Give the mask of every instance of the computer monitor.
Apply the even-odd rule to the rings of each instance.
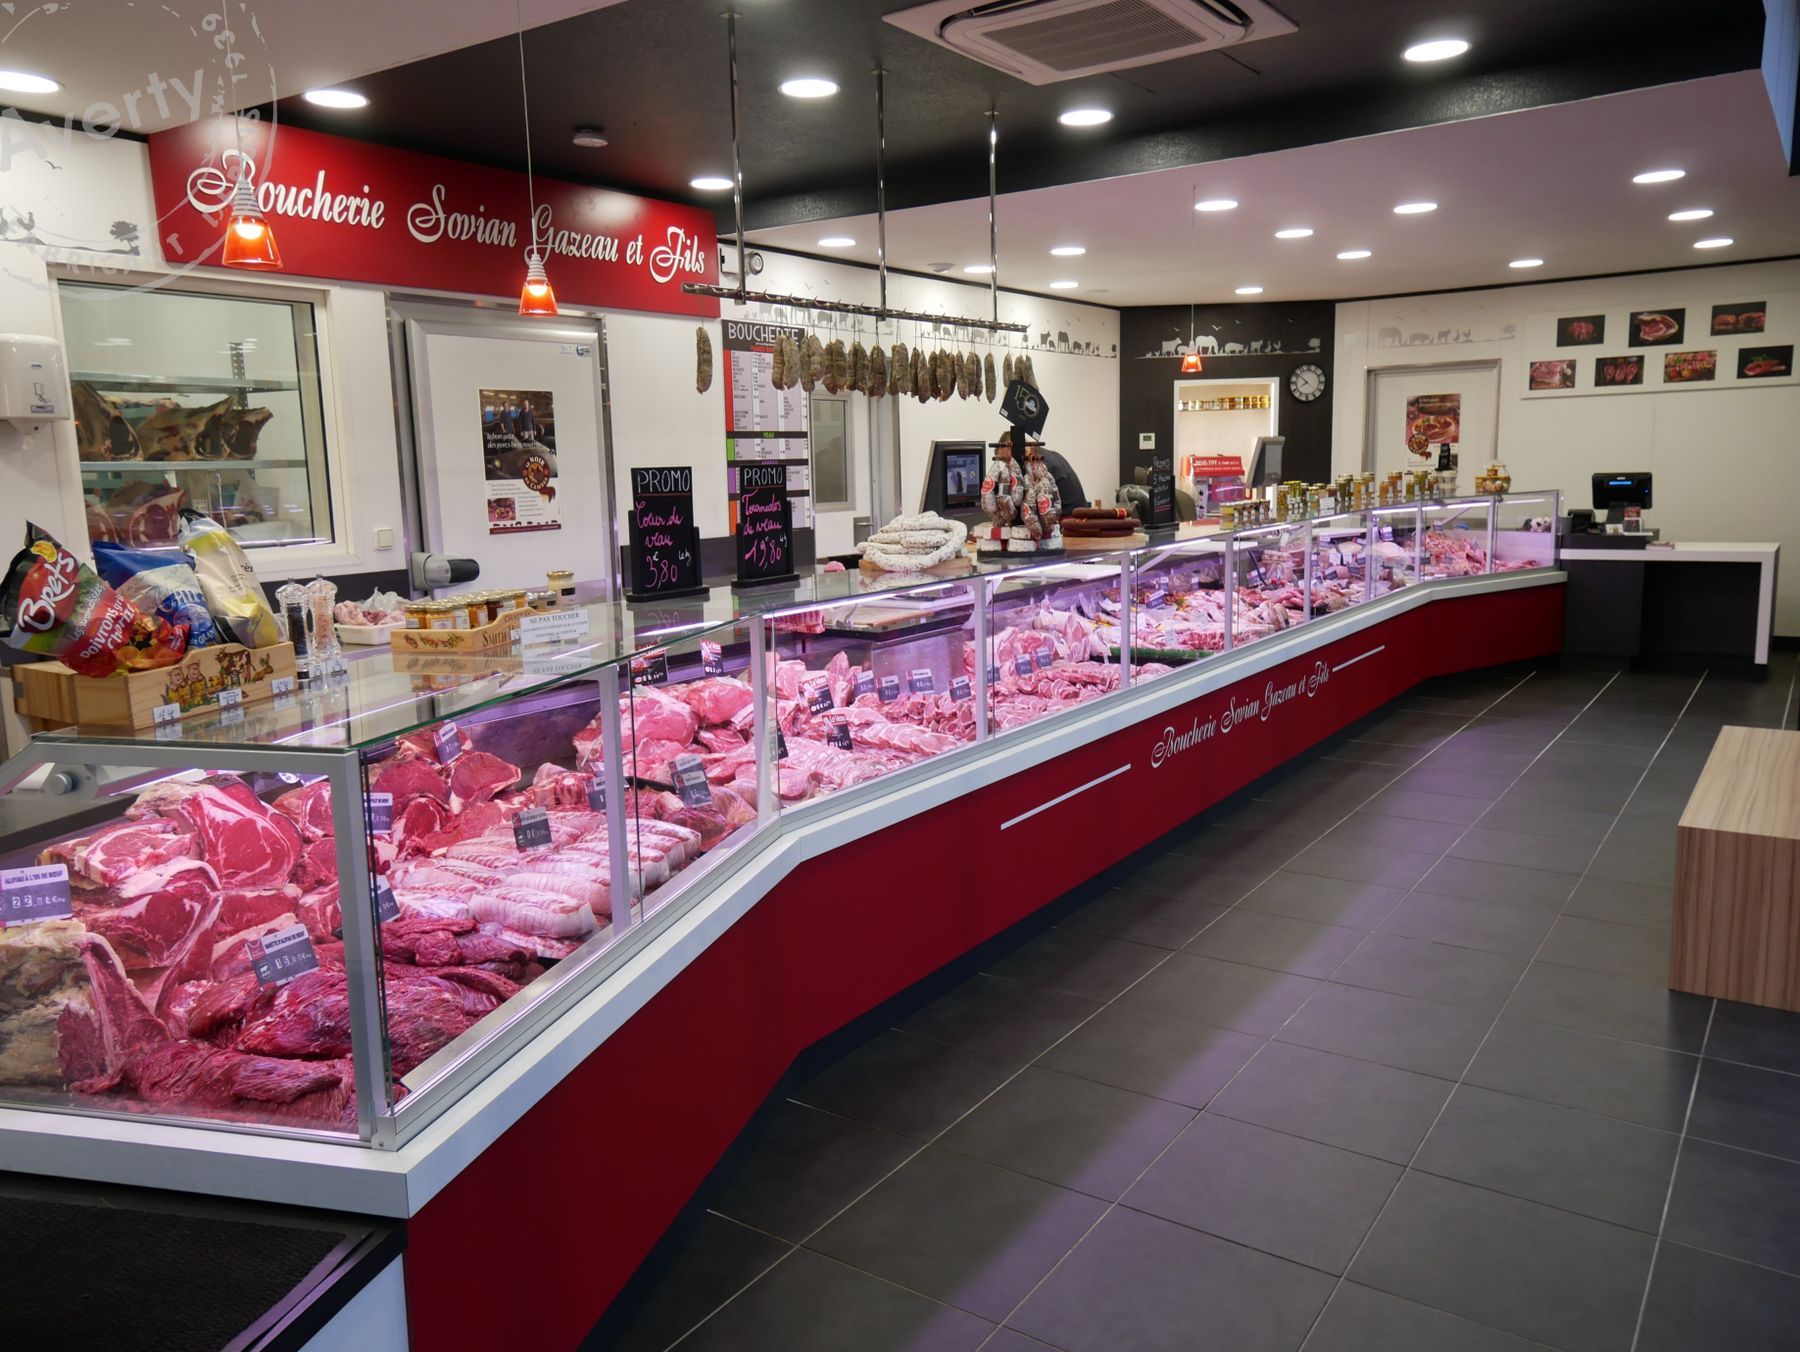
[[[1609,523],[1622,522],[1625,508],[1632,507],[1647,511],[1652,505],[1652,474],[1648,472],[1611,472],[1592,475],[1593,508],[1597,512],[1605,512]]]
[[[1258,438],[1253,453],[1254,470],[1251,482],[1252,487],[1259,488],[1282,482],[1282,459],[1285,442],[1285,436],[1263,436]]]
[[[943,502],[945,507],[952,510],[973,507],[979,503],[981,483],[984,470],[981,450],[946,448],[943,457]]]

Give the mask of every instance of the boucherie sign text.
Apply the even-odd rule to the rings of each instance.
[[[240,169],[247,163],[282,254],[284,273],[392,286],[516,298],[525,274],[524,249],[533,241],[526,179],[522,174],[302,130],[242,120],[242,160],[228,121],[213,118],[149,137],[149,152],[161,247],[169,264],[217,263],[224,218]],[[717,299],[683,294],[683,282],[716,282],[716,240],[712,216],[698,208],[540,178],[536,179],[536,240],[548,250],[546,266],[559,300],[565,304],[706,316],[719,314]]]

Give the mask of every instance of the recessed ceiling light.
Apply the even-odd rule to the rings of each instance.
[[[59,82],[42,75],[24,71],[7,69],[0,69],[0,90],[17,93],[30,94],[48,94],[58,92],[61,88]]]
[[[369,101],[365,96],[346,89],[330,88],[321,88],[304,91],[303,98],[308,102],[316,106],[336,110],[354,110],[366,107]]]
[[[1403,56],[1407,61],[1425,63],[1451,59],[1466,53],[1470,47],[1469,41],[1457,38],[1442,38],[1419,43],[1404,49]]]
[[[1685,176],[1685,170],[1669,168],[1643,172],[1634,176],[1632,181],[1639,185],[1664,183],[1681,179]]]
[[[1059,115],[1059,122],[1065,126],[1081,128],[1102,125],[1112,120],[1113,115],[1110,110],[1099,108],[1080,108],[1066,111]]]
[[[1715,213],[1711,208],[1694,208],[1681,210],[1672,213],[1667,217],[1672,222],[1688,222],[1702,220],[1712,217]]]
[[[734,184],[731,178],[713,175],[703,175],[690,179],[690,186],[696,190],[709,192],[730,190]]]
[[[1049,283],[1050,289],[1059,290],[1064,290],[1075,289],[1079,287],[1079,282],[1075,280],[1057,280]]]
[[[1314,234],[1313,229],[1306,227],[1293,227],[1281,229],[1274,233],[1276,239],[1298,239],[1310,237]]]
[[[966,275],[987,275],[994,272],[993,266],[985,264],[965,265],[962,270]]]
[[[837,249],[853,247],[856,243],[854,238],[847,236],[829,236],[821,238],[818,242],[820,247]]]
[[[574,130],[571,139],[574,145],[586,148],[605,148],[609,143],[608,139],[600,128],[594,127],[579,127]]]
[[[1195,210],[1206,213],[1229,211],[1237,208],[1238,204],[1237,200],[1226,198],[1202,200],[1195,204]]]
[[[1087,251],[1084,246],[1074,245],[1054,246],[1050,251],[1053,256],[1062,257],[1077,257],[1085,255]]]
[[[1427,201],[1419,201],[1399,204],[1393,209],[1395,214],[1409,215],[1429,213],[1437,209],[1438,203]]]
[[[1257,295],[1262,294],[1263,290],[1261,286],[1252,285],[1239,287],[1235,289],[1235,294],[1242,295]]]
[[[780,92],[790,97],[805,99],[815,99],[829,97],[837,93],[839,87],[833,80],[817,77],[800,77],[781,82]]]
[[[1696,241],[1694,247],[1698,249],[1711,249],[1727,247],[1733,244],[1734,240],[1729,237],[1714,237]]]
[[[1522,258],[1511,261],[1508,266],[1514,269],[1526,269],[1535,268],[1543,265],[1545,260],[1538,258]]]
[[[1365,249],[1354,249],[1337,252],[1336,258],[1342,261],[1351,261],[1365,259],[1372,256],[1372,251]]]

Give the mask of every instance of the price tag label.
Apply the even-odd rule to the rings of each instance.
[[[830,745],[847,751],[852,749],[851,733],[847,719],[840,716],[831,720],[831,725],[827,735],[827,740]]]
[[[1046,670],[1052,665],[1055,659],[1054,651],[1048,646],[1036,648],[1033,655],[1033,662],[1038,670]]]
[[[297,924],[256,939],[246,940],[246,946],[257,981],[263,986],[277,986],[320,966],[309,932],[303,924]]]
[[[154,729],[153,734],[157,741],[176,741],[181,738],[183,729],[179,719],[162,724]]]
[[[1154,609],[1166,605],[1168,595],[1166,587],[1159,586],[1148,592],[1143,603],[1146,608]]]
[[[378,923],[383,924],[398,919],[401,913],[400,906],[391,886],[385,878],[377,878],[375,885],[375,910]]]
[[[52,864],[0,870],[0,927],[70,917],[72,912],[69,876],[66,865]]]
[[[698,756],[690,754],[675,757],[671,769],[677,794],[685,805],[691,808],[710,808],[712,804],[711,787],[707,780],[704,768]]]
[[[928,668],[919,668],[908,671],[908,688],[913,693],[933,693],[935,689],[934,673]]]
[[[755,717],[755,706],[753,702],[745,705],[732,715],[729,721],[731,726],[740,733],[747,735]]]
[[[228,708],[241,705],[244,700],[244,693],[242,687],[233,687],[220,690],[216,696],[216,703],[221,708]]]
[[[1030,676],[1034,670],[1031,656],[1027,653],[1020,653],[1015,657],[1014,664],[1015,672],[1020,677]]]
[[[218,718],[218,722],[221,727],[229,727],[243,724],[246,719],[246,711],[241,707],[232,707],[221,712]]]
[[[900,688],[899,677],[892,675],[887,675],[879,678],[878,687],[878,695],[881,702],[891,702],[898,699],[900,694]]]
[[[776,756],[778,760],[786,760],[789,756],[789,751],[783,731],[777,723],[775,728],[776,744]]]
[[[972,684],[968,676],[959,675],[952,678],[950,685],[950,694],[954,700],[962,701],[972,699],[973,695]]]
[[[533,808],[522,813],[513,821],[516,848],[523,851],[545,848],[551,845],[552,839],[547,813],[541,808]]]
[[[700,646],[703,674],[710,676],[720,676],[724,674],[724,669],[721,645],[715,641],[701,640]]]
[[[275,696],[292,695],[296,688],[296,679],[290,675],[271,679],[271,694]]]
[[[604,780],[597,775],[589,779],[586,791],[586,799],[589,810],[603,813],[606,809],[606,789]]]
[[[987,671],[987,675],[988,683],[990,687],[997,685],[1000,679],[1000,667],[996,664],[989,664]]]
[[[278,713],[296,707],[298,701],[296,696],[292,694],[276,696],[272,701],[272,709]]]
[[[660,685],[666,683],[668,676],[667,652],[659,650],[654,653],[643,655],[632,660],[632,684],[637,685]]]
[[[176,703],[165,703],[155,706],[152,711],[153,723],[157,728],[173,722],[179,721],[182,715],[182,707]]]
[[[583,607],[529,612],[520,617],[518,628],[518,640],[523,645],[565,644],[580,641],[590,635],[590,622],[588,612]]]
[[[833,698],[828,680],[821,679],[810,684],[807,691],[807,700],[809,711],[816,713],[822,713],[833,707]]]
[[[434,735],[434,744],[440,763],[448,764],[460,753],[462,746],[458,730],[454,722],[446,722],[439,726]]]
[[[855,676],[854,691],[854,697],[875,693],[876,686],[874,674],[867,670],[859,670]]]
[[[368,795],[370,830],[376,834],[386,834],[392,831],[394,799],[392,794],[376,792]]]

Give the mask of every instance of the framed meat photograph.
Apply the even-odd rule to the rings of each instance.
[[[1685,309],[1675,309],[1635,312],[1630,315],[1629,326],[1630,335],[1628,345],[1633,347],[1678,344],[1683,341],[1685,326]]]
[[[1605,340],[1606,322],[1604,313],[1591,315],[1559,318],[1556,324],[1556,345],[1560,347],[1598,344]]]
[[[1712,336],[1758,333],[1764,332],[1766,325],[1766,303],[1761,301],[1721,305],[1714,305],[1711,310],[1711,323],[1710,332]]]
[[[1663,360],[1663,380],[1665,384],[1707,382],[1716,380],[1717,350],[1699,350],[1667,353]]]
[[[1599,358],[1595,360],[1595,372],[1594,383],[1596,388],[1608,388],[1642,385],[1645,365],[1644,358],[1639,354],[1628,354],[1623,356]]]
[[[1762,379],[1788,377],[1794,373],[1794,346],[1790,344],[1781,346],[1747,347],[1738,350],[1737,377],[1745,379]]]
[[[1576,361],[1571,359],[1532,361],[1529,368],[1529,391],[1571,390],[1576,386]]]

